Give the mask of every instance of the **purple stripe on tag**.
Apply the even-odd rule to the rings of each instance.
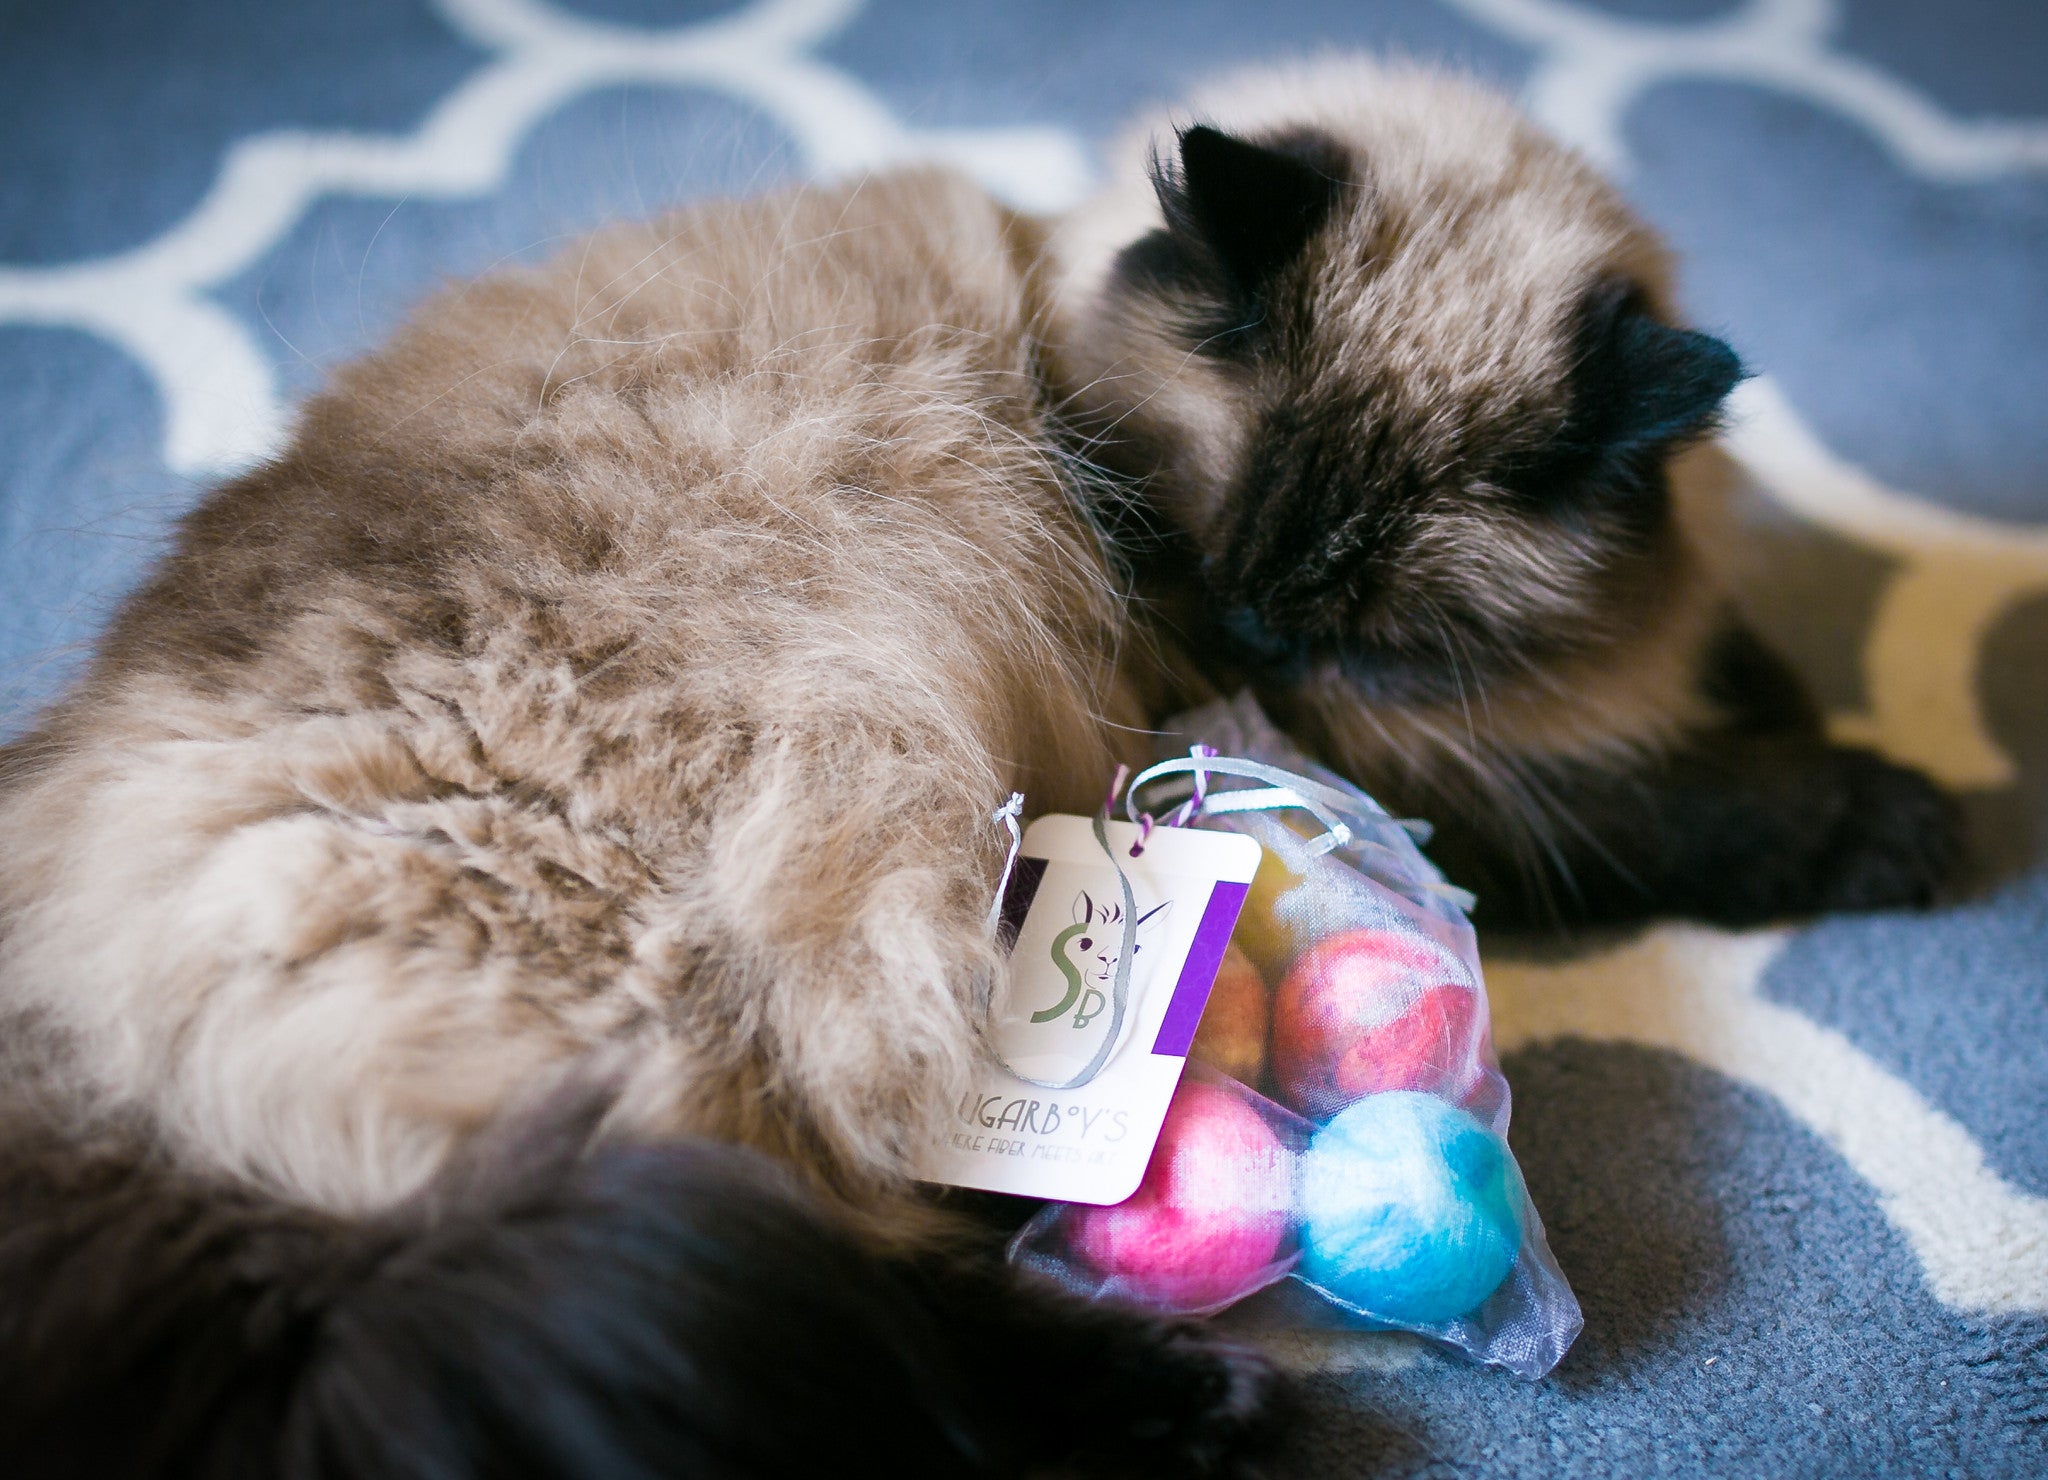
[[[998,942],[1005,952],[1011,951],[1044,877],[1049,861],[1043,858],[1021,857],[1016,862],[1003,900],[998,931]]]
[[[1248,892],[1248,884],[1220,881],[1214,884],[1190,950],[1170,1000],[1152,1052],[1159,1055],[1187,1056],[1225,951]]]

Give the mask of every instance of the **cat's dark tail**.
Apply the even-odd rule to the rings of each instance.
[[[280,1477],[331,1480],[802,1477],[860,1472],[905,1477],[1019,1476],[1047,1463],[1148,1473],[1236,1475],[1270,1423],[1274,1379],[1257,1358],[1178,1325],[1018,1287],[995,1262],[878,1255],[756,1156],[698,1143],[590,1146],[594,1113],[556,1110],[486,1137],[405,1211],[360,1223],[295,1209],[247,1191],[199,1182],[128,1148],[17,1140],[0,1161],[0,1472],[10,1477]]]

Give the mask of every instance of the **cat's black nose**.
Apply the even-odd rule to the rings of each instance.
[[[1238,606],[1223,609],[1217,620],[1225,645],[1244,661],[1254,664],[1270,676],[1281,678],[1300,675],[1307,667],[1310,657],[1308,646],[1303,640],[1274,631],[1258,613],[1250,607]]]

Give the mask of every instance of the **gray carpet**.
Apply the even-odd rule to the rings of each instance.
[[[1669,927],[1567,959],[1489,960],[1524,1170],[1588,1321],[1580,1345],[1551,1380],[1528,1386],[1394,1338],[1295,1337],[1281,1354],[1317,1376],[1289,1469],[1307,1475],[2043,1475],[2048,1458],[2048,638],[2048,6],[1995,0],[1376,0],[1372,3],[794,1],[745,9],[645,0],[194,0],[0,4],[0,687],[0,723],[14,728],[74,670],[83,644],[201,486],[275,442],[295,397],[440,279],[533,254],[608,215],[910,156],[955,158],[1020,202],[1052,207],[1086,187],[1096,145],[1130,108],[1239,61],[1327,44],[1391,47],[1472,67],[1524,92],[1548,123],[1608,162],[1685,255],[1690,310],[1759,367],[1728,440],[1748,487],[1752,606],[1824,694],[1840,732],[1927,767],[1966,796],[1975,826],[1972,894],[1932,916],[1840,920],[1739,936]]]

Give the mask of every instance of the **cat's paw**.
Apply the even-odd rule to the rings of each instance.
[[[1489,880],[1514,874],[1479,854],[1483,923],[1628,924],[1659,915],[1676,915],[1736,928],[1835,912],[1924,906],[1933,902],[1962,860],[1961,809],[1924,775],[1863,749],[1834,745],[1805,732],[1750,734],[1704,734],[1647,775],[1582,771],[1558,795],[1589,844],[1569,858],[1570,877],[1549,890],[1486,889]]]
[[[1813,860],[1811,908],[1818,912],[1929,905],[1960,864],[1963,852],[1962,815],[1959,806],[1922,773],[1887,761],[1868,751],[1843,747],[1828,751],[1834,782],[1843,790],[1836,823]]]
[[[1144,1359],[1117,1372],[1103,1412],[1111,1416],[1100,1434],[1104,1458],[1115,1472],[1235,1479],[1255,1475],[1259,1459],[1270,1452],[1291,1399],[1285,1377],[1257,1350],[1213,1336],[1193,1323],[1165,1324]]]

